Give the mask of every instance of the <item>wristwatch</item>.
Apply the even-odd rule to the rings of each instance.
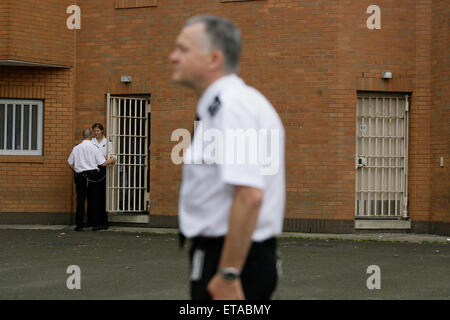
[[[219,274],[221,274],[224,279],[228,281],[233,281],[240,277],[240,273],[236,268],[232,267],[228,267],[226,268],[219,268]]]

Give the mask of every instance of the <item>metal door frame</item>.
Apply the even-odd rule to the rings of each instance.
[[[150,117],[151,107],[150,99],[141,97],[113,95],[107,93],[107,120],[106,137],[108,141],[111,141],[113,146],[111,151],[109,143],[107,145],[107,157],[113,156],[117,159],[115,165],[108,168],[106,178],[106,212],[111,213],[140,214],[144,212],[148,212],[150,200],[149,185],[148,177],[149,171],[148,165],[149,147],[149,126],[148,121]],[[125,114],[121,114],[120,107],[122,106]],[[125,133],[126,128],[130,129],[130,134]],[[124,111],[129,107],[129,114]],[[134,117],[131,111],[134,106]],[[124,149],[128,146],[128,150]],[[139,148],[140,152],[136,149]]]
[[[357,92],[356,119],[355,172],[355,219],[408,219],[408,145],[409,123],[409,94],[399,93],[367,92]],[[359,114],[359,100],[361,98],[364,109],[364,101],[369,100],[368,114]],[[393,118],[396,122],[395,136],[390,136],[390,129],[389,124]],[[397,177],[398,169],[403,170],[401,177],[401,191],[397,190],[398,184]],[[392,189],[390,172],[392,168],[396,174],[394,190]],[[385,117],[385,99],[389,99],[389,115]],[[391,143],[394,138],[396,146],[395,155],[391,154]],[[403,118],[403,134],[399,136],[399,122]],[[395,116],[392,115],[392,100],[396,101]],[[368,139],[368,150],[363,151],[364,139]],[[375,113],[370,108],[370,103],[375,98]],[[370,143],[375,142],[375,154],[372,154]],[[364,125],[368,125],[369,133],[365,136],[361,133],[366,130]],[[397,194],[401,194],[399,198],[401,207],[397,209]],[[385,144],[389,143],[389,153],[385,155]],[[378,121],[380,121],[382,134],[378,135]],[[392,215],[391,201],[395,201],[395,209]],[[402,146],[402,153],[398,154],[400,139]],[[385,186],[385,179],[388,179],[388,190],[384,190]],[[385,135],[385,124],[388,128],[389,135]],[[367,184],[363,177],[366,169],[367,177]],[[376,183],[380,180],[379,172],[381,172],[381,186]],[[389,177],[384,178],[384,172],[389,172]],[[377,107],[380,99],[382,103],[381,108]],[[403,102],[404,108],[399,107],[399,102]],[[382,148],[380,155],[378,148],[379,143]],[[394,192],[395,200],[389,198]],[[371,130],[371,125],[375,125],[375,130]],[[377,199],[377,194],[381,194],[381,199]],[[382,198],[384,194],[388,195],[387,199]],[[376,178],[370,182],[371,175]],[[388,208],[383,206],[387,200]],[[375,131],[375,135],[370,134]]]

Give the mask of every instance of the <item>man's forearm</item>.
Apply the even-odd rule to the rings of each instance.
[[[231,208],[229,223],[229,227],[222,251],[219,267],[233,267],[241,271],[245,263],[251,243],[253,234],[257,223],[262,200],[262,190],[245,187],[236,187],[235,196]]]
[[[111,164],[114,164],[116,162],[115,159],[116,158],[110,158],[110,159],[103,163],[101,166],[107,166]]]

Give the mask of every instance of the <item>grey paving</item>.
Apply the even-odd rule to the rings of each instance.
[[[175,229],[159,229],[111,227],[109,231],[91,231],[75,232],[71,226],[0,226],[0,299],[155,299],[159,300],[174,299],[189,299],[187,250],[180,251]],[[282,274],[273,298],[287,300],[334,299],[450,299],[450,238],[431,235],[393,234],[336,235],[328,234],[286,234],[279,239],[279,249],[282,259]],[[81,271],[81,290],[69,290],[66,283],[71,274],[67,273],[69,265],[78,265]],[[380,289],[368,289],[367,280],[373,274],[367,273],[367,268],[373,264],[380,268]]]

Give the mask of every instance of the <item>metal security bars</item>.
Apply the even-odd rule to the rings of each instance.
[[[358,93],[357,99],[356,150],[355,164],[356,170],[355,193],[355,218],[391,218],[407,218],[408,152],[408,122],[409,106],[408,95]]]
[[[116,159],[116,164],[108,169],[107,174],[107,191],[106,208],[108,212],[115,213],[142,213],[147,211],[149,202],[148,181],[148,171],[149,125],[150,103],[149,99],[140,98],[118,97],[111,96],[107,94],[107,139],[112,142],[112,150],[107,150],[108,156],[114,156]]]
[[[0,155],[42,155],[43,107],[43,102],[40,100],[8,100],[0,99]]]

